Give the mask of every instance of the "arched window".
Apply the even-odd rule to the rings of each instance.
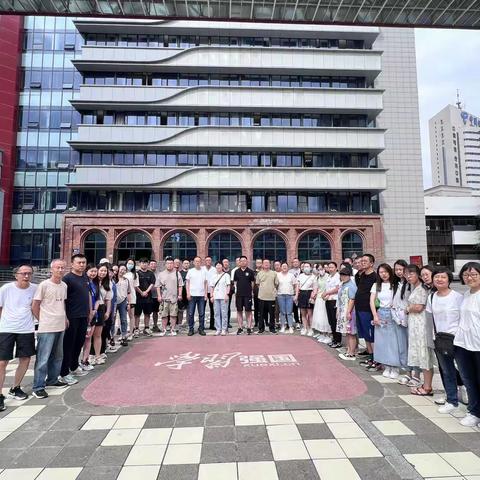
[[[144,257],[148,259],[152,258],[152,246],[151,241],[148,235],[142,232],[130,232],[123,236],[119,243],[115,257],[118,262],[126,260],[131,257],[138,260]]]
[[[301,238],[298,245],[298,257],[301,261],[305,261],[309,260],[314,261],[322,261],[331,260],[331,246],[329,241],[322,233],[308,233]]]
[[[197,254],[197,248],[195,240],[189,235],[183,232],[176,232],[171,234],[165,242],[163,249],[163,258],[170,256],[174,258],[179,258],[182,260],[187,259],[191,261]]]
[[[261,234],[255,239],[253,247],[253,258],[255,259],[259,258],[273,260],[286,260],[287,254],[286,245],[281,236],[273,232],[266,232]]]
[[[84,254],[87,259],[87,263],[94,263],[96,266],[100,261],[101,259],[106,257],[106,238],[104,234],[98,231],[96,231],[87,235],[84,240]]]
[[[348,232],[343,236],[342,241],[342,258],[350,257],[354,258],[361,255],[363,251],[363,242],[361,237],[359,234],[352,232]]]
[[[240,241],[234,234],[227,232],[220,232],[213,237],[210,241],[208,250],[208,254],[212,259],[213,262],[221,261],[225,258],[229,259],[230,263],[234,263],[235,259],[236,258],[242,255],[242,247]]]

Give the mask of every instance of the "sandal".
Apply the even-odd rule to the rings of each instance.
[[[423,385],[420,386],[415,388],[413,388],[411,389],[411,393],[412,395],[423,396],[433,396],[433,389],[428,389],[430,390],[425,389]]]
[[[398,382],[398,384],[402,385],[406,385],[412,380],[410,376],[406,374],[399,377]]]
[[[406,386],[411,387],[417,388],[418,387],[422,386],[421,380],[415,377],[411,377],[410,381],[406,383]]]

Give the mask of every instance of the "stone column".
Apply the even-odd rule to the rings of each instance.
[[[342,232],[340,228],[335,228],[333,229],[332,238],[332,260],[339,264],[343,261],[342,255],[342,251],[341,236]]]
[[[171,192],[171,211],[173,212],[177,212],[178,210],[178,200],[177,191],[175,190]]]
[[[199,228],[197,234],[197,253],[203,260],[207,254],[207,247],[206,242],[207,236],[207,232],[205,228]]]
[[[117,261],[115,248],[115,232],[114,228],[107,228],[109,229],[105,229],[106,237],[106,257],[110,259],[114,262],[116,262]]]
[[[163,252],[160,251],[160,243],[162,235],[162,232],[160,228],[156,228],[152,231],[151,235],[152,237],[152,246],[153,258],[158,261],[156,262],[163,260]]]
[[[297,257],[297,251],[296,247],[298,235],[297,230],[294,228],[290,228],[287,233],[287,243],[286,247],[287,253],[287,259],[286,259],[289,264],[290,265],[293,260],[293,259]]]

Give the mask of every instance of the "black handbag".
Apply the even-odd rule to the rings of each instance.
[[[435,336],[434,343],[434,347],[437,353],[441,354],[445,356],[454,357],[454,340],[455,336],[452,334],[444,332],[437,332],[435,324],[435,320],[432,311],[432,317]],[[433,301],[434,293],[432,293],[430,299],[433,312]]]

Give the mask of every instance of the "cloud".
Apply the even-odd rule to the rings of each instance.
[[[465,103],[465,109],[475,115],[480,116],[480,96],[478,90],[480,83],[480,32],[464,30],[428,29],[416,29],[415,33],[416,37],[417,67],[422,147],[422,155],[424,175],[424,183],[426,187],[431,186],[430,155],[428,124],[429,119],[448,104],[455,104],[457,88],[460,92],[461,101]]]

